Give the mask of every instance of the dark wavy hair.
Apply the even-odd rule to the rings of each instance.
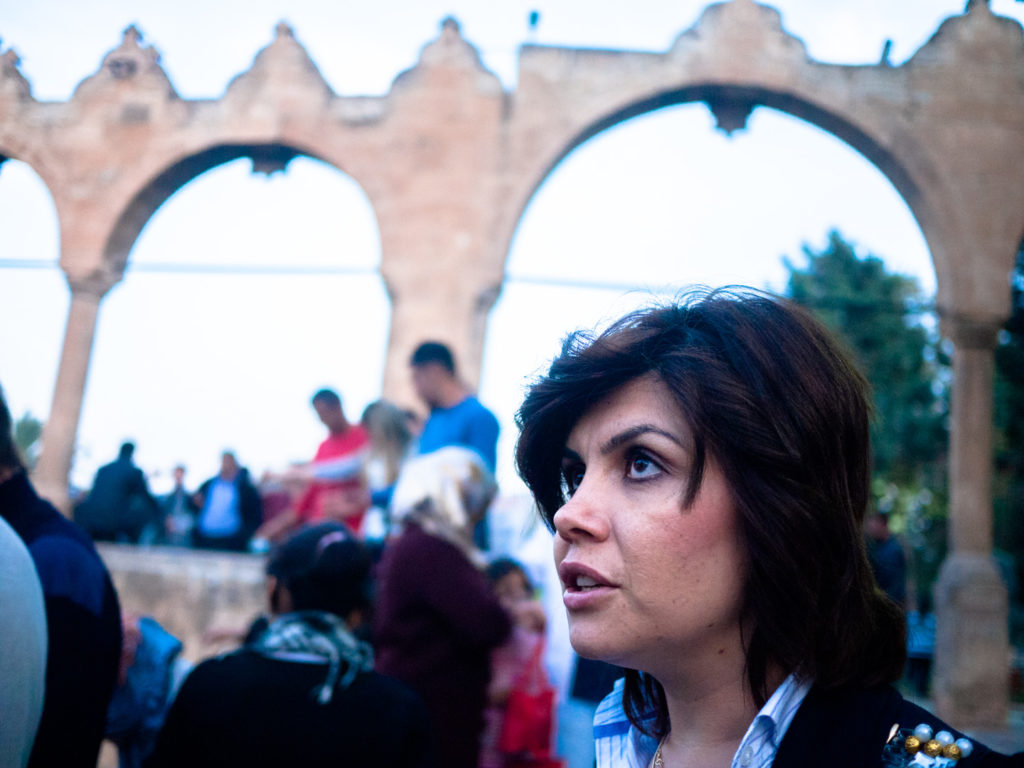
[[[597,337],[578,332],[569,336],[547,374],[531,385],[516,418],[520,433],[516,450],[517,470],[532,492],[550,530],[557,510],[567,501],[561,475],[561,455],[572,427],[598,400],[635,378],[653,373],[668,387],[694,435],[695,454],[684,503],[688,507],[698,494],[709,455],[721,469],[735,505],[749,566],[742,602],[747,683],[759,707],[769,698],[768,675],[774,667],[810,680],[823,689],[866,687],[898,679],[905,660],[905,624],[901,610],[878,590],[866,558],[861,528],[868,504],[870,460],[868,384],[827,331],[805,311],[783,299],[750,289],[722,289],[690,293],[671,305],[642,310],[623,317]],[[655,678],[633,670],[627,672],[623,708],[632,723],[646,733],[661,737],[669,728],[664,690]]]

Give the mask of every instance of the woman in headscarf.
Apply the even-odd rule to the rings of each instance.
[[[370,608],[370,556],[347,527],[331,521],[298,532],[269,556],[267,586],[272,619],[265,625],[258,624],[241,650],[200,663],[185,681],[169,713],[147,768],[254,766],[304,766],[372,765],[399,768],[434,765],[424,703],[407,686],[372,671],[373,651],[354,634]]]
[[[409,684],[423,699],[429,710],[439,764],[449,768],[476,768],[487,696],[490,651],[504,642],[511,630],[510,621],[478,564],[482,562],[471,537],[474,525],[483,515],[497,490],[493,478],[476,452],[461,447],[448,447],[409,461],[400,476],[392,502],[393,537],[388,542],[379,568],[375,630],[377,670]]]

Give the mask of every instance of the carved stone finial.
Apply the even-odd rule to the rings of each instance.
[[[13,94],[19,100],[31,98],[31,88],[29,82],[21,73],[19,67],[21,61],[19,56],[14,49],[10,48],[0,54],[0,96],[7,94]]]
[[[237,76],[229,83],[225,98],[255,102],[280,99],[283,94],[305,92],[315,101],[331,98],[333,92],[288,23],[282,19],[275,27],[275,35],[271,43],[258,52],[249,70]]]
[[[451,33],[461,36],[461,25],[455,17],[449,15],[444,18],[441,23],[441,31]]]
[[[437,38],[426,45],[422,50],[416,67],[401,74],[396,78],[395,83],[408,82],[410,75],[418,69],[439,66],[454,67],[476,70],[485,75],[490,87],[496,84],[500,87],[500,81],[484,67],[477,49],[462,36],[460,23],[452,16],[446,16],[441,23],[441,33]]]
[[[18,68],[21,62],[20,56],[16,53],[14,49],[9,49],[0,56],[5,67],[9,66],[14,68]]]
[[[123,32],[123,40],[122,47],[126,47],[130,44],[136,48],[141,48],[142,34],[135,24],[131,24]]]
[[[807,51],[803,41],[787,32],[783,27],[781,13],[775,8],[757,3],[753,0],[730,0],[711,4],[706,7],[695,25],[678,36],[671,49],[672,54],[682,59],[692,55],[700,58],[701,52],[721,48],[739,51],[738,59],[746,62],[755,70],[759,67],[758,58],[764,56],[775,58],[781,51],[788,58],[801,63],[808,60]]]
[[[143,44],[144,36],[137,26],[133,24],[123,30],[121,43],[118,47],[108,52],[103,59],[100,71],[84,80],[76,87],[73,99],[87,101],[93,99],[101,100],[111,104],[121,98],[111,100],[110,93],[120,93],[127,100],[129,91],[136,94],[129,99],[133,103],[128,109],[130,121],[135,122],[142,111],[139,105],[138,94],[148,92],[158,101],[177,97],[172,84],[160,65],[160,53],[151,46]],[[124,104],[119,103],[116,108],[119,113]]]
[[[998,15],[992,11],[988,0],[968,0],[964,14],[949,17],[942,22],[930,38],[906,63],[913,65],[940,67],[958,71],[962,77],[964,70],[975,69],[984,77],[989,77],[984,72],[1004,67],[1016,67],[1021,55],[1022,28],[1020,23],[1014,19]]]

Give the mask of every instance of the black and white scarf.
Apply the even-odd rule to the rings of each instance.
[[[282,615],[273,621],[249,644],[249,648],[265,656],[279,660],[324,663],[329,666],[325,682],[310,692],[321,705],[330,702],[337,687],[346,689],[360,672],[369,671],[373,669],[373,651],[369,645],[355,638],[337,615],[319,611],[301,611]]]

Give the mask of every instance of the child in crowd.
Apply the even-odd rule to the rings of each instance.
[[[480,764],[480,768],[506,768],[513,764],[514,756],[503,753],[498,745],[510,692],[518,679],[529,672],[536,653],[542,653],[546,620],[542,605],[535,597],[533,588],[523,566],[511,558],[498,558],[487,567],[487,574],[499,599],[514,623],[513,633],[506,642],[491,653],[491,680],[488,693],[488,706],[485,713],[486,723],[483,739]]]

